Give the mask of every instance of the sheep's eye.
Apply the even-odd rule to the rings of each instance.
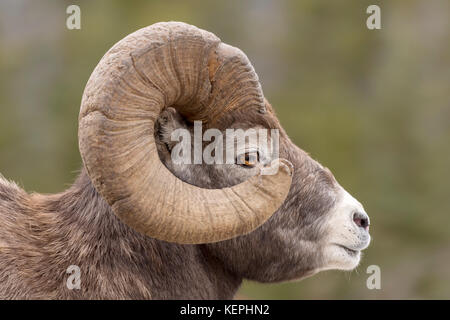
[[[250,168],[255,166],[259,160],[259,153],[255,151],[251,152],[247,152],[243,154],[238,155],[236,162],[237,164],[246,167],[250,167]]]

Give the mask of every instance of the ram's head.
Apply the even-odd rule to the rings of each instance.
[[[337,183],[332,174],[291,142],[279,123],[272,108],[265,99],[257,76],[247,57],[238,49],[223,43],[214,35],[189,25],[172,22],[155,24],[129,35],[107,52],[93,73],[85,89],[80,115],[79,138],[83,161],[96,188],[123,222],[146,235],[161,240],[185,244],[203,244],[232,270],[252,279],[272,281],[300,278],[325,269],[352,269],[359,263],[361,250],[367,247],[370,241],[368,230],[369,220],[362,206]],[[192,135],[190,160],[194,157],[197,142],[203,151],[205,137],[195,140],[194,121],[201,121],[202,130],[213,129],[225,137],[227,129],[254,129],[258,136],[256,145],[246,141],[233,149],[233,161],[189,163],[174,162],[173,152],[175,148],[173,133],[178,129],[184,129]],[[225,155],[230,145],[223,143],[215,146]],[[276,144],[272,143],[274,139],[272,132],[277,132]],[[262,130],[267,130],[268,135],[261,137]]]

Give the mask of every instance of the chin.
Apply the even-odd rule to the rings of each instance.
[[[324,267],[319,271],[330,270],[347,270],[347,271],[355,269],[360,263],[362,254],[360,250],[354,250],[341,245],[334,244],[327,247],[324,251],[324,256],[326,257],[326,261],[324,261]]]

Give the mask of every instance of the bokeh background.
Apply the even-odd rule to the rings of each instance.
[[[371,217],[373,241],[357,270],[350,272],[327,271],[300,282],[273,284],[244,283],[238,298],[304,299],[450,298],[450,25],[450,4],[449,0],[413,1],[319,1],[256,0],[240,1],[107,1],[1,0],[0,8],[0,172],[8,178],[16,181],[27,190],[48,193],[62,191],[73,181],[81,165],[77,142],[77,119],[82,92],[90,74],[103,54],[116,42],[133,31],[159,21],[181,20],[213,32],[225,42],[241,48],[248,55],[260,77],[265,94],[277,111],[282,124],[295,142],[332,171],[343,186],[362,202]],[[371,3],[381,6],[382,30],[368,30],[366,9]],[[66,9],[72,3],[81,7],[81,30],[68,30]],[[370,290],[366,288],[367,267],[374,264],[381,268],[381,290]]]

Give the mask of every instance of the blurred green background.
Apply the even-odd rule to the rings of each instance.
[[[415,1],[271,1],[261,0],[239,1],[40,1],[2,0],[0,6],[0,172],[8,178],[16,181],[27,190],[48,193],[62,191],[73,181],[81,165],[77,142],[77,119],[82,92],[90,74],[103,54],[116,42],[133,31],[159,21],[177,20],[187,22],[215,33],[225,42],[241,48],[248,55],[260,77],[265,94],[275,108],[284,127],[297,144],[333,171],[339,182],[363,204],[371,217],[373,241],[357,270],[350,272],[327,271],[302,281],[280,284],[245,283],[237,296],[246,298],[301,299],[450,298],[450,205],[449,194],[450,172],[450,4],[449,0]],[[382,30],[368,30],[366,9],[371,3],[381,6]],[[381,290],[370,290],[366,288],[367,267],[373,264],[381,267]],[[72,3],[81,7],[81,30],[68,30],[66,9]]]

